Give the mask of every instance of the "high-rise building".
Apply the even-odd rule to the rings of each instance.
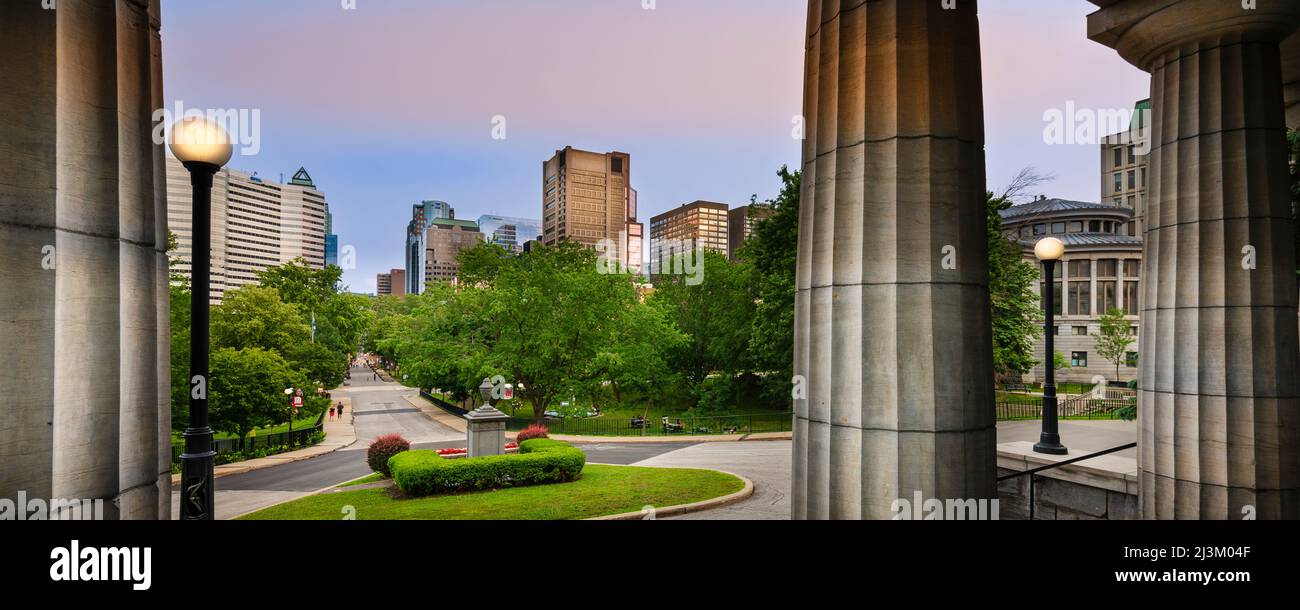
[[[406,294],[405,289],[406,284],[405,279],[405,269],[394,269],[387,273],[381,273],[377,275],[377,294],[380,296],[403,296]]]
[[[1145,224],[1148,190],[1148,149],[1151,140],[1144,135],[1149,126],[1145,123],[1151,107],[1149,99],[1137,102],[1130,130],[1107,136],[1101,142],[1101,201],[1115,206],[1128,208],[1134,212],[1134,218],[1124,229],[1125,235],[1141,237]]]
[[[537,240],[542,234],[541,221],[534,219],[528,219],[490,215],[479,216],[478,222],[479,228],[487,242],[497,244],[516,254],[523,252],[524,244],[531,240]]]
[[[325,265],[339,266],[338,235],[334,233],[333,226],[333,216],[329,209],[327,203],[325,215],[326,220],[325,225]]]
[[[448,219],[435,219],[427,230],[426,241],[425,265],[422,286],[438,281],[451,281],[457,278],[460,266],[457,259],[461,252],[476,247],[485,240],[477,224],[471,221]]]
[[[268,268],[283,265],[301,257],[311,269],[323,269],[326,263],[326,221],[327,205],[324,193],[318,190],[305,169],[300,169],[288,184],[266,182],[256,175],[226,168],[215,174],[212,192],[211,279],[210,299],[218,304],[226,291],[258,282],[258,274]],[[166,166],[168,209],[168,227],[178,238],[177,256],[184,261],[172,270],[189,276],[192,256],[192,193],[189,173],[177,159],[168,154]]]
[[[697,248],[715,251],[724,254],[728,254],[728,208],[726,204],[703,201],[696,201],[653,217],[650,224],[650,266],[652,275],[659,273],[665,257]]]
[[[597,153],[567,147],[543,163],[542,242],[549,247],[564,241],[574,241],[591,247],[614,244],[619,262],[632,273],[639,273],[642,266],[642,242],[644,238],[644,226],[637,222],[636,192],[630,185],[630,155],[621,152]],[[616,254],[606,247],[606,253]]]
[[[425,275],[424,271],[427,265],[426,255],[428,248],[427,240],[428,230],[436,219],[455,219],[455,209],[447,202],[430,200],[413,205],[412,218],[408,225],[406,235],[406,261],[405,274],[406,282],[405,291],[410,294],[420,294],[423,290],[424,284],[422,279]]]
[[[728,216],[728,245],[727,250],[728,258],[734,260],[740,247],[751,237],[757,224],[773,215],[775,210],[769,205],[756,203],[731,209]]]

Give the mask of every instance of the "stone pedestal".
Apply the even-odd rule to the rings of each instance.
[[[1291,212],[1279,43],[1300,25],[1300,2],[1260,0],[1254,9],[1215,0],[1125,0],[1089,16],[1090,38],[1116,48],[1125,59],[1152,74],[1153,136],[1143,274],[1142,330],[1140,334],[1139,453],[1141,513],[1147,519],[1300,518],[1296,487],[1300,480],[1300,395],[1297,388],[1298,358],[1295,228]]]
[[[163,106],[158,0],[60,0],[53,11],[36,2],[0,2],[0,113],[0,261],[0,345],[10,357],[0,377],[0,465],[0,497],[12,497],[21,490],[31,497],[105,501],[105,518],[167,518],[171,512],[169,339],[167,233],[162,147],[151,142],[152,111]]]
[[[863,3],[810,0],[805,89],[807,137],[804,147],[796,305],[795,370],[808,394],[795,400],[792,513],[794,519],[889,519],[894,501],[920,493],[927,499],[991,499],[995,497],[995,425],[985,217],[984,139],[979,28],[975,1],[963,0],[948,10],[938,1],[872,0]]]
[[[509,416],[488,404],[466,414],[468,443],[468,457],[471,458],[504,454],[506,424]]]

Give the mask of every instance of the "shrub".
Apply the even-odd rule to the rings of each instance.
[[[416,496],[450,492],[492,489],[572,481],[580,475],[585,465],[585,453],[569,444],[548,439],[534,439],[521,443],[519,454],[452,460],[443,459],[434,451],[406,451],[391,458],[388,465],[394,482],[405,494]]]
[[[533,424],[526,429],[518,433],[517,438],[518,443],[533,439],[549,439],[549,431],[547,427],[539,424]]]
[[[371,469],[386,476],[392,476],[389,467],[389,460],[394,456],[410,450],[410,443],[398,434],[391,434],[377,438],[370,444],[367,454],[367,462]]]

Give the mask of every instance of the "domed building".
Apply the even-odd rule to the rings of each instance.
[[[1056,237],[1065,244],[1065,255],[1056,267],[1053,284],[1055,299],[1055,348],[1070,364],[1070,368],[1058,371],[1056,380],[1088,383],[1099,375],[1113,382],[1116,378],[1116,363],[1104,358],[1097,352],[1095,335],[1099,332],[1100,316],[1115,307],[1125,312],[1132,326],[1133,345],[1119,366],[1119,381],[1126,382],[1137,378],[1138,333],[1140,306],[1140,276],[1142,261],[1142,239],[1132,235],[1135,218],[1134,210],[1126,207],[1056,199],[1040,199],[1001,211],[1004,233],[1022,246],[1025,258],[1041,270],[1041,265],[1034,255],[1034,245],[1045,237]],[[1026,381],[1040,381],[1045,374],[1041,364],[1024,377]],[[1044,342],[1041,335],[1035,345],[1035,357],[1044,360]],[[1040,270],[1040,278],[1033,288],[1042,295],[1044,281]]]

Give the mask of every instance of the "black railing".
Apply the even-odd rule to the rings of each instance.
[[[313,426],[307,428],[259,436],[252,436],[242,439],[217,439],[213,440],[214,448],[218,455],[240,452],[252,452],[260,448],[265,449],[280,447],[292,448],[310,445],[312,436],[323,431],[325,414],[323,411]]]
[[[666,423],[662,418],[641,419],[621,417],[567,418],[547,418],[543,423],[550,433],[583,436],[682,436],[705,435],[744,435],[791,432],[793,422],[793,411],[784,413],[756,414],[704,417],[670,417]],[[532,418],[510,418],[506,428],[511,431],[520,431],[536,423]]]
[[[1061,400],[1058,404],[1058,416],[1063,419],[1111,420],[1122,419],[1123,410],[1136,404],[1136,397],[1110,397],[1102,399],[1095,399],[1086,394]],[[998,398],[996,405],[996,413],[998,421],[1030,420],[1042,418],[1042,397],[1005,395]]]
[[[1029,476],[1029,520],[1034,520],[1036,499],[1035,488],[1035,475],[1040,472],[1069,465],[1136,447],[1137,442],[1124,445],[1059,462],[1005,475],[997,478],[997,482],[1005,481],[1024,476]]]
[[[468,411],[442,399],[434,396],[425,390],[421,389],[419,393],[421,397],[432,403],[436,406],[453,415],[460,416],[466,415]]]

